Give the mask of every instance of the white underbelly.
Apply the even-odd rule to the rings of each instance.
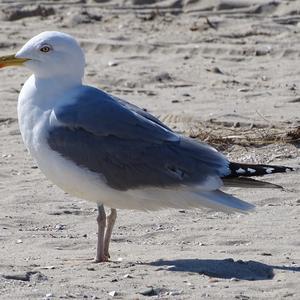
[[[40,147],[38,151],[33,154],[39,167],[46,177],[66,192],[74,196],[98,203],[109,204],[111,198],[120,198],[123,192],[111,188],[107,185],[104,177],[100,174],[94,173],[83,167],[77,165],[73,162],[65,158],[58,153],[50,149],[45,141],[44,146]]]

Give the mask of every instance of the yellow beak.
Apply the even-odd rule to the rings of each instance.
[[[22,64],[30,59],[22,58],[18,58],[14,56],[16,55],[7,55],[9,56],[4,56],[0,57],[0,68],[6,67],[9,66],[19,66],[24,65]]]

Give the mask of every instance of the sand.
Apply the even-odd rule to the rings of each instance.
[[[199,210],[165,210],[154,213],[120,210],[111,245],[111,262],[103,264],[92,264],[96,243],[96,212],[94,204],[69,196],[48,181],[38,169],[25,150],[18,128],[16,105],[18,93],[29,72],[24,69],[9,68],[0,70],[0,299],[158,299],[300,299],[300,287],[299,174],[268,175],[268,181],[285,186],[283,190],[231,189],[230,192],[256,205],[256,211],[248,215],[231,215]],[[85,82],[103,89],[145,108],[180,133],[202,138],[214,144],[233,160],[244,162],[283,164],[299,167],[299,149],[300,103],[299,83],[300,73],[300,1],[254,1],[179,0],[83,1],[47,1],[15,1],[2,1],[0,5],[0,55],[15,53],[29,38],[44,30],[58,30],[72,34],[79,40],[86,53],[87,63]]]

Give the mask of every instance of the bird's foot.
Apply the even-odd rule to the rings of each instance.
[[[104,256],[96,257],[93,261],[94,263],[98,263],[107,262],[109,261],[109,254],[108,256],[106,255],[102,255]]]

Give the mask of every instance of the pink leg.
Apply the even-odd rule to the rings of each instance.
[[[98,217],[97,215],[98,231],[97,250],[96,255],[95,262],[104,262],[108,260],[108,257],[105,255],[104,250],[104,236],[106,224],[106,216],[105,211],[103,205],[98,205]]]
[[[109,258],[110,257],[109,252],[109,246],[111,238],[113,228],[117,217],[117,213],[116,209],[113,209],[112,207],[110,215],[107,218],[107,225],[104,242],[104,255]]]

